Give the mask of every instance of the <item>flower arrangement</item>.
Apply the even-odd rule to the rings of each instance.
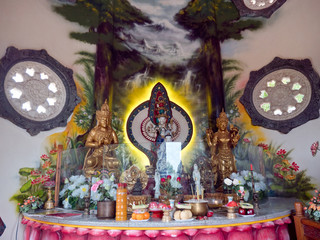
[[[89,194],[89,183],[86,178],[82,175],[75,175],[65,179],[63,187],[59,194],[59,198],[62,203],[64,208],[81,209],[84,207],[84,197]],[[95,177],[92,177],[91,195],[90,204],[90,208],[95,208],[98,201],[112,200],[116,199],[116,194],[117,186],[114,182],[115,179],[113,175],[109,178],[105,174],[101,174]]]
[[[18,202],[19,207],[19,211],[22,212],[28,212],[32,210],[39,209],[41,209],[44,203],[43,202],[40,197],[36,196],[29,196],[28,198],[24,200],[23,204],[19,203]]]
[[[115,178],[113,174],[110,178],[104,177],[102,179],[98,178],[94,178],[93,180],[93,184],[91,188],[91,199],[94,201],[112,201],[116,199],[117,184],[114,183]]]
[[[166,196],[166,198],[171,199],[178,195],[182,193],[182,187],[181,182],[180,184],[181,179],[180,177],[174,178],[171,177],[171,175],[169,175],[165,178],[161,178],[161,182],[160,187],[161,194]]]
[[[66,178],[63,187],[59,194],[59,197],[62,202],[64,208],[71,208],[73,209],[80,208],[80,209],[84,207],[84,198],[88,193],[89,188],[89,184],[84,175],[74,175],[69,178],[70,179]]]
[[[232,173],[229,178],[224,179],[224,184],[229,188],[227,189],[232,189],[238,196],[243,197],[245,201],[248,201],[252,199],[252,177],[251,172],[252,171],[244,170],[238,173]],[[253,176],[255,191],[259,193],[259,198],[261,199],[267,197],[267,189],[264,176],[260,174],[253,171]]]
[[[307,213],[309,217],[309,218],[315,220],[315,221],[319,221],[320,219],[320,194],[317,189],[315,192],[316,196],[312,197],[308,203],[306,205],[308,206],[304,208],[306,214]]]

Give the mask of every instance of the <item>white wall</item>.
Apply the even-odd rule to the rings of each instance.
[[[312,62],[314,69],[320,74],[320,30],[319,26],[320,18],[320,0],[303,1],[299,0],[288,0],[271,18],[263,29],[245,34],[245,39],[238,42],[230,41],[223,44],[223,56],[240,60],[246,64],[242,77],[245,82],[248,78],[250,71],[256,70],[267,64],[276,56],[284,58],[309,58]],[[75,70],[77,69],[73,64],[77,57],[75,53],[81,50],[93,50],[92,46],[69,39],[69,31],[77,31],[80,27],[67,21],[60,16],[52,12],[50,0],[1,0],[0,7],[0,58],[4,56],[7,46],[14,46],[20,49],[46,49],[49,54],[64,65]],[[43,145],[47,136],[64,129],[60,128],[41,133],[36,136],[32,137],[24,130],[17,127],[7,120],[0,118],[0,215],[8,227],[1,239],[14,239],[15,226],[17,219],[16,206],[8,200],[17,190],[20,186],[18,171],[21,167],[36,167],[39,163],[39,157],[44,151]],[[293,161],[298,162],[302,169],[308,168],[308,175],[315,177],[315,181],[319,184],[320,154],[312,158],[310,152],[310,145],[316,140],[320,139],[319,129],[320,125],[320,120],[316,119],[302,126],[286,135],[273,131],[266,130],[265,132],[269,139],[275,140],[278,144],[283,143],[288,150],[294,148]]]
[[[69,38],[69,31],[77,31],[81,28],[76,24],[71,23],[67,21],[62,17],[51,10],[52,3],[48,0],[1,0],[0,7],[0,58],[4,57],[7,47],[13,46],[19,49],[46,49],[49,55],[56,59],[63,65],[76,71],[76,66],[73,65],[77,57],[75,53],[82,50],[94,51],[94,47]],[[9,198],[16,193],[20,186],[18,172],[21,167],[38,167],[40,163],[40,156],[44,153],[44,143],[46,138],[54,133],[64,131],[62,127],[50,131],[44,132],[32,137],[23,129],[16,126],[6,119],[0,118],[0,189],[0,215],[7,227],[1,239],[14,239],[15,235],[15,226],[18,215],[15,210],[17,208],[13,202],[9,202]]]
[[[238,60],[245,64],[244,69],[239,81],[243,87],[248,80],[250,72],[258,70],[272,61],[274,57],[279,57],[285,59],[310,59],[310,60],[315,71],[320,75],[320,28],[318,25],[320,22],[320,0],[314,0],[303,1],[297,0],[288,0],[283,6],[276,11],[266,23],[262,29],[255,31],[245,31],[244,38],[240,41],[228,41],[224,43],[222,49],[224,57]],[[293,130],[287,134],[282,134],[277,131],[262,129],[267,139],[277,145],[282,144],[282,147],[288,151],[294,149],[290,156],[300,167],[300,170],[307,169],[307,175],[313,177],[313,183],[320,185],[320,176],[319,172],[320,166],[320,152],[313,158],[310,150],[312,143],[320,139],[319,128],[320,130],[320,117],[307,123]]]

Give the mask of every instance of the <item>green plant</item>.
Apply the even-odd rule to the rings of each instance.
[[[18,204],[20,213],[21,212],[29,212],[30,210],[41,209],[44,203],[40,197],[36,196],[30,196],[24,200],[23,204],[19,203]]]

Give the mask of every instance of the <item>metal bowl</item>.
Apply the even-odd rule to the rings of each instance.
[[[206,216],[208,211],[208,205],[207,201],[197,201],[193,202],[189,201],[188,202],[191,206],[191,211],[194,217],[195,216]]]
[[[209,201],[208,202],[208,206],[210,209],[219,208],[223,206],[223,199],[221,198],[209,198],[205,200]]]

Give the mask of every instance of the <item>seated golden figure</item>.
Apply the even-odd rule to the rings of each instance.
[[[227,118],[226,114],[223,110],[217,119],[217,123],[216,124],[218,128],[217,132],[213,133],[212,129],[207,129],[206,136],[207,142],[210,148],[211,157],[211,161],[214,175],[214,183],[216,187],[220,187],[226,177],[229,177],[230,174],[237,171],[235,158],[232,152],[232,148],[236,146],[240,138],[240,136],[237,128],[231,125],[229,132],[227,128],[229,122]]]
[[[113,155],[113,150],[115,146],[109,144],[118,144],[118,138],[115,132],[111,126],[111,114],[106,100],[102,106],[100,111],[97,109],[96,114],[97,125],[90,131],[88,136],[86,142],[85,146],[91,148],[86,155],[84,164],[83,169],[85,173],[86,177],[92,176],[96,170],[104,168],[110,172],[108,173],[115,173],[115,177],[119,176],[119,161]]]

